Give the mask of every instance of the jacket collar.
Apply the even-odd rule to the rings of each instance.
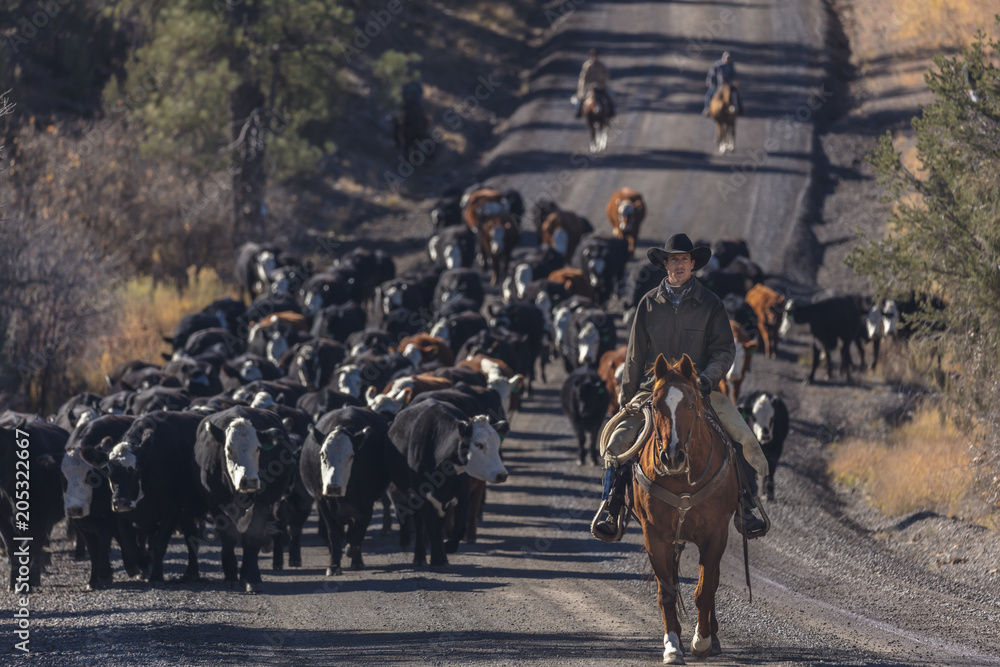
[[[704,300],[703,286],[697,278],[692,276],[692,286],[688,296],[700,304]],[[672,303],[664,288],[662,281],[657,286],[654,300],[662,304]]]

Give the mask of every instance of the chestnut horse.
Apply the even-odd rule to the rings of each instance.
[[[586,119],[590,134],[590,153],[603,152],[607,144],[607,132],[610,122],[610,104],[605,91],[597,88],[591,88],[588,92],[582,105],[582,113]]]
[[[705,410],[710,408],[699,392],[697,374],[692,360],[685,354],[680,361],[669,363],[661,353],[654,364],[655,381],[651,398],[653,421],[652,434],[643,445],[634,465],[634,511],[642,526],[645,545],[658,585],[658,602],[664,622],[664,664],[684,664],[680,625],[676,612],[680,604],[678,567],[682,543],[691,542],[699,548],[699,580],[694,597],[697,610],[697,622],[691,642],[691,654],[698,659],[721,653],[715,605],[715,598],[720,578],[720,563],[727,545],[729,529],[737,503],[738,483],[729,447],[719,427],[706,420]]]
[[[709,116],[716,122],[716,139],[719,152],[735,151],[735,130],[737,111],[733,97],[734,87],[728,83],[722,83],[713,95],[709,107]]]

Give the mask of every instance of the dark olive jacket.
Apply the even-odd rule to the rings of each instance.
[[[694,362],[698,373],[708,379],[714,389],[731,367],[735,354],[735,345],[728,315],[720,298],[703,286],[696,278],[692,278],[694,285],[676,309],[665,291],[662,283],[645,295],[637,306],[628,343],[622,386],[622,405],[631,400],[640,389],[651,391],[654,379],[652,369],[658,354],[662,353],[670,361],[678,360],[685,352]]]

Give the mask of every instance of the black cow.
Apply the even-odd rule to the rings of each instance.
[[[456,355],[465,343],[468,340],[480,332],[488,329],[487,319],[480,314],[473,312],[465,312],[446,317],[435,323],[430,332],[432,336],[438,337],[445,341]]]
[[[475,235],[465,224],[443,229],[430,238],[428,242],[428,255],[434,265],[446,269],[467,268],[472,266],[477,250],[477,239]]]
[[[69,434],[57,426],[38,419],[15,418],[0,428],[0,538],[11,564],[9,583],[9,590],[22,595],[40,585],[43,554],[52,526],[63,517],[63,493],[60,466]]]
[[[100,414],[100,405],[102,397],[91,392],[84,392],[73,396],[60,406],[55,416],[48,418],[50,422],[55,424],[64,430],[71,433],[83,420],[85,422],[96,417]]]
[[[462,207],[460,202],[462,195],[461,189],[456,188],[449,188],[436,202],[430,213],[435,231],[439,232],[449,227],[458,226],[465,226]]]
[[[511,262],[510,274],[504,279],[501,288],[501,293],[504,301],[509,302],[522,299],[527,299],[528,286],[536,279],[543,279],[553,272],[566,266],[565,256],[546,244],[534,248],[517,250]]]
[[[259,298],[251,303],[247,308],[245,313],[238,320],[236,335],[245,340],[250,334],[252,324],[263,320],[271,315],[283,312],[290,312],[302,314],[302,309],[297,300],[288,295],[279,295]],[[241,350],[229,355],[231,357],[243,352]]]
[[[352,300],[359,303],[363,295],[363,290],[360,284],[361,276],[353,266],[341,266],[322,272],[311,277],[299,290],[299,296],[303,311],[307,314],[314,314],[327,307],[334,305],[340,305]]]
[[[523,352],[519,353],[515,348],[515,344],[510,337],[503,335],[500,331],[488,330],[483,330],[467,340],[461,347],[456,355],[456,360],[463,360],[468,359],[478,354],[482,354],[503,361],[516,372],[522,372],[515,367],[519,364],[524,365]],[[525,345],[524,336],[515,334],[518,338],[516,342]]]
[[[350,356],[356,356],[366,352],[371,352],[375,354],[387,354],[399,339],[395,338],[385,329],[367,328],[362,331],[355,332],[347,337],[346,344]]]
[[[757,391],[741,398],[737,406],[739,411],[758,439],[769,466],[769,474],[763,482],[768,500],[774,501],[774,476],[789,429],[789,415],[787,407],[780,397],[772,393],[764,391]]]
[[[186,315],[180,321],[174,331],[173,336],[169,337],[165,336],[162,337],[164,341],[171,345],[173,352],[183,349],[189,337],[196,332],[211,328],[220,328],[220,321],[218,317],[211,313],[199,312]]]
[[[155,367],[147,367],[124,373],[118,381],[118,386],[122,389],[137,391],[148,389],[155,386],[172,387],[182,387],[180,379],[172,375],[161,368]]]
[[[546,383],[545,370],[547,356],[542,356],[543,351],[547,349],[546,342],[547,335],[545,317],[541,310],[533,304],[525,302],[513,302],[499,307],[492,306],[488,309],[492,318],[490,324],[493,329],[505,329],[524,336],[524,342],[525,348],[523,356],[530,357],[531,365],[524,370],[512,366],[516,372],[524,372],[527,379],[527,389],[530,394],[535,372],[535,361],[540,359],[541,380]]]
[[[254,354],[246,353],[223,363],[220,367],[219,377],[225,391],[230,391],[250,382],[261,380],[276,380],[284,375],[282,370],[270,360]]]
[[[232,398],[249,403],[258,394],[262,392],[267,393],[275,402],[290,406],[295,405],[299,398],[308,390],[293,378],[283,377],[274,381],[261,380],[248,383],[231,392]]]
[[[597,295],[599,302],[604,303],[619,292],[619,286],[624,276],[626,266],[629,258],[628,243],[625,239],[588,234],[578,244],[571,262],[572,266],[584,272]]]
[[[199,428],[194,455],[194,474],[200,479],[202,492],[222,542],[222,564],[225,580],[231,584],[239,581],[245,585],[247,592],[256,592],[260,589],[261,579],[258,563],[258,554],[273,506],[289,486],[295,463],[294,447],[278,415],[271,411],[238,406],[205,418]],[[238,539],[242,539],[243,555],[242,564],[238,569],[235,548]]]
[[[102,414],[124,414],[128,407],[129,399],[134,392],[127,390],[123,390],[108,395],[101,399],[98,411]]]
[[[337,266],[354,269],[356,275],[357,287],[354,300],[365,307],[374,299],[377,287],[384,282],[393,279],[396,274],[396,267],[392,258],[382,250],[370,250],[364,247],[356,247],[341,258]]]
[[[376,292],[377,310],[384,317],[396,309],[404,308],[413,311],[419,312],[432,310],[434,292],[443,269],[432,265],[419,265],[412,268],[395,278],[380,284]]]
[[[479,273],[475,270],[470,268],[446,269],[440,276],[433,295],[433,309],[437,312],[452,300],[467,299],[475,304],[470,310],[477,311],[482,307],[485,297]]]
[[[67,442],[61,465],[64,494],[64,511],[67,518],[86,544],[91,563],[91,569],[86,590],[95,590],[109,585],[113,578],[110,555],[112,537],[119,544],[125,568],[130,577],[138,576],[145,565],[134,529],[121,516],[114,513],[111,507],[111,493],[108,481],[108,471],[105,465],[92,466],[87,460],[95,460],[95,451],[99,448],[109,450],[119,441],[135,420],[133,416],[105,415],[88,422],[72,432]]]
[[[139,415],[159,410],[182,410],[189,407],[192,397],[183,387],[168,387],[154,386],[147,389],[133,393],[128,398],[126,405],[126,414]]]
[[[107,386],[112,393],[124,390],[120,383],[122,377],[134,371],[146,368],[160,368],[156,365],[142,360],[134,360],[120,364],[108,374],[104,376]]]
[[[479,371],[469,368],[459,366],[436,369],[433,374],[438,377],[442,377],[451,380],[454,384],[463,383],[472,386],[487,388],[487,377]]]
[[[290,359],[287,375],[310,390],[316,390],[327,385],[330,381],[337,366],[347,358],[347,349],[343,344],[324,338],[314,338],[299,345],[289,351]]]
[[[238,248],[235,265],[235,278],[241,292],[241,298],[245,293],[255,297],[268,292],[270,275],[279,265],[280,248],[272,244],[260,244],[248,242]]]
[[[320,519],[324,526],[330,554],[327,577],[341,574],[342,542],[347,524],[346,539],[353,569],[363,569],[361,544],[371,519],[374,505],[389,485],[389,474],[383,459],[388,445],[388,426],[385,418],[366,408],[347,407],[324,415],[312,430],[305,442],[300,463],[300,472],[306,489],[316,501]]]
[[[222,392],[224,388],[219,378],[218,369],[214,368],[212,362],[193,358],[181,357],[175,360],[168,362],[164,365],[163,371],[172,375],[180,381],[182,387],[193,397],[212,396]]]
[[[742,298],[753,285],[753,281],[738,273],[722,270],[709,272],[700,279],[701,283],[709,290],[721,298],[723,298],[730,294],[734,294]]]
[[[570,423],[577,438],[579,447],[579,465],[585,464],[587,450],[585,442],[588,433],[590,437],[590,457],[594,465],[600,465],[599,442],[601,428],[611,400],[606,385],[593,367],[583,366],[576,369],[568,375],[562,386],[561,393],[561,403],[563,411]]]
[[[815,373],[820,361],[820,344],[827,358],[828,381],[833,379],[833,366],[832,353],[837,347],[838,341],[841,341],[841,373],[846,374],[847,382],[851,383],[851,369],[852,363],[850,347],[861,334],[862,324],[862,314],[854,300],[848,296],[826,298],[811,304],[798,304],[793,298],[786,301],[781,325],[779,332],[784,338],[790,330],[792,323],[808,324],[813,338],[812,345],[812,365],[808,383],[814,382]]]
[[[560,351],[567,373],[581,366],[590,366],[596,370],[601,356],[606,352],[614,349],[617,345],[617,332],[612,314],[596,308],[582,308],[573,312],[560,343]]]
[[[194,581],[199,578],[197,546],[198,531],[197,524],[207,510],[206,502],[198,487],[197,478],[191,474],[195,442],[204,415],[196,412],[160,412],[150,413],[135,420],[117,442],[106,441],[94,449],[82,451],[82,455],[93,467],[105,467],[111,488],[111,507],[135,525],[150,547],[150,582],[163,581],[163,562],[171,536],[179,526],[184,534],[188,552],[188,564],[181,581]]]
[[[243,353],[246,349],[246,341],[238,335],[232,333],[228,330],[216,327],[194,332],[187,340],[183,349],[183,354],[190,357],[197,357],[208,352],[216,352],[227,358],[233,358]],[[172,358],[164,354],[163,357],[168,360]]]
[[[310,334],[317,338],[327,338],[344,343],[351,334],[364,330],[367,323],[367,317],[363,308],[353,301],[348,301],[347,303],[325,307],[315,314]]]
[[[724,239],[716,242],[712,248],[712,256],[717,262],[716,269],[726,269],[739,256],[750,260],[750,254],[748,245],[746,241],[742,239]]]
[[[414,565],[426,564],[426,538],[430,548],[432,566],[447,566],[443,532],[445,514],[450,507],[455,507],[455,526],[465,526],[470,476],[496,483],[506,481],[507,472],[499,458],[499,434],[483,415],[470,422],[460,410],[441,401],[428,400],[401,410],[388,431],[392,447],[386,447],[390,478],[407,497],[405,506],[396,505],[401,524],[409,514],[413,517],[415,526]]]

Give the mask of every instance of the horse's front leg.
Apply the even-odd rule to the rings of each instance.
[[[684,648],[680,639],[681,628],[677,615],[677,606],[679,593],[677,564],[674,558],[672,536],[666,536],[661,533],[651,537],[647,532],[657,532],[644,523],[644,535],[647,549],[652,567],[657,580],[657,598],[664,624],[664,644],[663,663],[668,664],[685,664],[683,657]]]
[[[700,560],[699,565],[699,582],[694,595],[697,612],[697,622],[691,642],[691,653],[697,659],[703,659],[709,655],[721,653],[721,645],[718,638],[718,624],[716,616],[715,601],[720,578],[720,563],[728,540],[728,521],[720,525],[727,531],[719,530],[706,542],[699,545]]]

